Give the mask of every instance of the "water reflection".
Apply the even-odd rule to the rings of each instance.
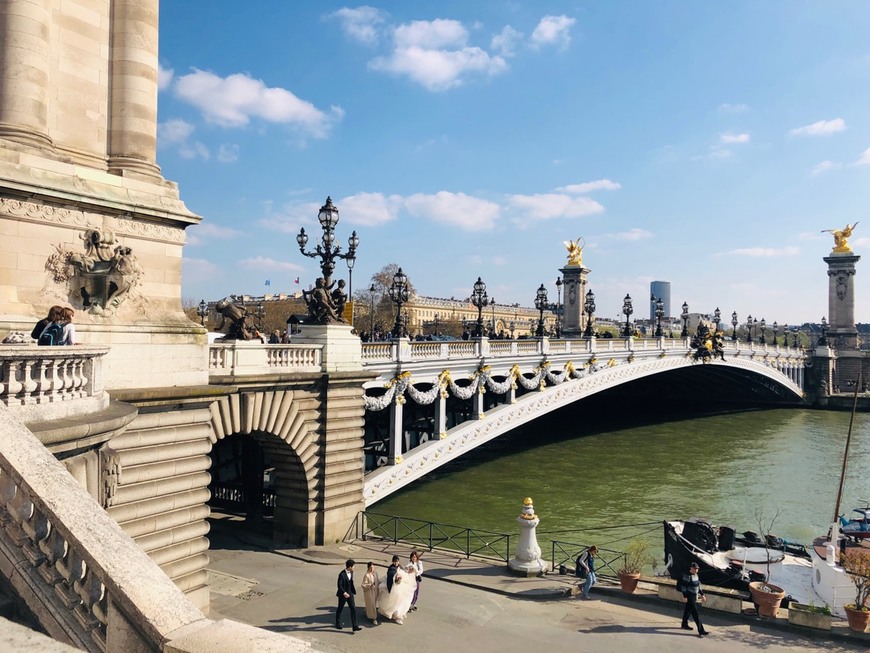
[[[755,514],[760,510],[768,521],[777,510],[781,512],[772,530],[788,540],[806,543],[825,531],[833,515],[849,413],[790,409],[758,410],[701,415],[669,407],[654,413],[642,404],[600,401],[539,420],[476,451],[373,507],[378,512],[510,533],[516,530],[515,520],[525,496],[532,496],[542,521],[538,531],[544,547],[547,539],[594,541],[604,545],[613,543],[608,534],[576,531],[604,525],[641,523],[670,518],[707,517],[716,523],[733,525],[738,531],[759,530]],[[841,511],[848,513],[862,499],[870,499],[870,416],[858,414],[854,422],[852,445]],[[660,527],[647,527],[656,546],[661,542]]]

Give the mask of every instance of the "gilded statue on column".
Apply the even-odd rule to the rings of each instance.
[[[568,259],[567,266],[582,266],[582,251],[585,245],[585,241],[582,236],[575,240],[563,241],[568,253]]]
[[[822,230],[823,233],[827,232],[832,234],[834,238],[834,246],[831,253],[852,253],[852,249],[848,243],[848,239],[852,234],[855,227],[857,226],[858,222],[855,223],[850,225],[848,224],[842,229],[832,229]]]

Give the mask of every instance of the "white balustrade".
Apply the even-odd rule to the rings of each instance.
[[[322,345],[294,344],[279,345],[247,341],[229,341],[220,343],[214,343],[209,346],[209,371],[212,378],[266,375],[287,372],[322,372]]]

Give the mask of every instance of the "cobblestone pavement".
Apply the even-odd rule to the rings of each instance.
[[[431,552],[424,552],[425,573],[418,610],[410,614],[403,625],[382,621],[375,627],[365,618],[360,583],[366,561],[375,560],[382,578],[391,555],[397,552],[405,561],[409,548],[379,543],[339,544],[302,550],[269,551],[253,540],[216,531],[211,535],[212,618],[225,617],[310,641],[314,650],[390,653],[450,651],[455,653],[581,651],[593,653],[612,651],[667,651],[671,653],[715,651],[867,651],[870,640],[838,629],[832,634],[799,630],[782,619],[775,621],[703,611],[702,618],[712,635],[702,639],[679,628],[682,605],[659,600],[651,591],[626,596],[618,588],[601,585],[593,590],[594,601],[582,601],[567,595],[573,583],[570,577],[551,575],[534,579],[516,579],[507,574],[503,566]],[[363,630],[353,634],[345,611],[343,631],[334,628],[336,578],[346,557],[357,560],[358,618]]]

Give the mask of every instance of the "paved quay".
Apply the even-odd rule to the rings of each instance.
[[[682,604],[660,600],[652,589],[642,589],[630,596],[605,582],[593,589],[593,600],[584,601],[570,595],[575,579],[557,574],[528,579],[511,577],[503,565],[436,552],[423,551],[425,572],[417,611],[408,615],[403,626],[382,619],[377,627],[366,620],[360,584],[367,560],[375,561],[382,580],[394,552],[405,562],[412,547],[374,541],[335,544],[305,549],[271,550],[256,537],[219,526],[211,533],[212,618],[226,617],[307,640],[315,651],[376,653],[445,651],[466,652],[588,651],[592,653],[615,651],[667,651],[671,653],[715,651],[866,651],[870,646],[870,635],[853,633],[839,622],[830,633],[793,627],[783,618],[774,620],[702,610],[702,619],[712,635],[703,639],[679,628]],[[357,561],[358,617],[362,632],[352,633],[345,610],[343,631],[334,628],[336,578],[348,557]]]

